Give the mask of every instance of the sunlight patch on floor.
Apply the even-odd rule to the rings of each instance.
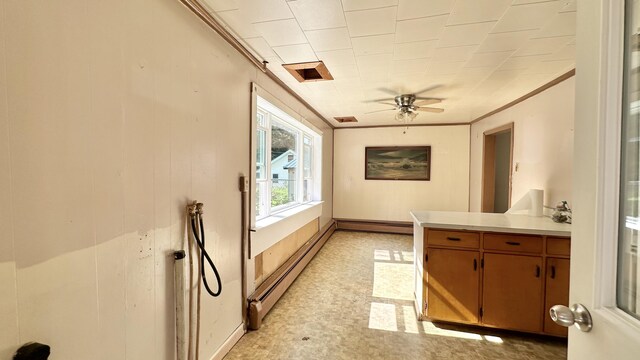
[[[396,307],[392,304],[388,304],[372,302],[371,307],[369,321],[369,328],[371,329],[391,331],[398,331],[396,316]]]
[[[374,262],[374,276],[372,296],[377,297],[399,300],[413,300],[413,279],[412,274],[413,268],[413,264]]]
[[[416,318],[416,314],[413,306],[402,305],[404,325],[404,332],[407,333],[419,334],[418,322]]]
[[[444,329],[439,328],[435,326],[432,322],[425,321],[422,322],[424,333],[429,335],[433,335],[451,337],[473,340],[483,340],[483,336],[475,333]]]

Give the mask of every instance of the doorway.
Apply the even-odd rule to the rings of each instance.
[[[503,213],[507,211],[511,205],[511,195],[513,147],[513,122],[485,132],[484,131],[483,152],[482,200],[481,212],[498,213]]]

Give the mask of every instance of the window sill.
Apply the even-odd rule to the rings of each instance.
[[[315,201],[296,206],[282,211],[278,213],[256,221],[256,226],[252,230],[250,239],[251,243],[250,250],[250,258],[252,258],[275,244],[290,234],[321,215],[322,211],[322,201]]]

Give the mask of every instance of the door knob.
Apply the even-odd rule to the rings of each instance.
[[[556,324],[567,327],[574,325],[584,332],[589,332],[593,327],[591,315],[585,306],[581,304],[575,304],[569,307],[562,305],[556,305],[550,308],[549,313],[551,318]]]

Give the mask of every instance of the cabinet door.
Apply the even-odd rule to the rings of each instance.
[[[569,295],[570,263],[569,259],[547,258],[546,284],[545,299],[544,328],[544,332],[554,335],[563,336],[567,336],[568,328],[557,325],[551,319],[549,315],[549,309],[554,305],[559,304],[568,306]]]
[[[431,319],[467,323],[477,323],[479,310],[479,252],[474,251],[439,249],[428,248],[428,260],[426,264],[427,272],[427,317]]]
[[[487,325],[508,329],[536,332],[542,332],[542,282],[541,273],[542,257],[496,254],[484,254],[483,313],[482,322]]]

